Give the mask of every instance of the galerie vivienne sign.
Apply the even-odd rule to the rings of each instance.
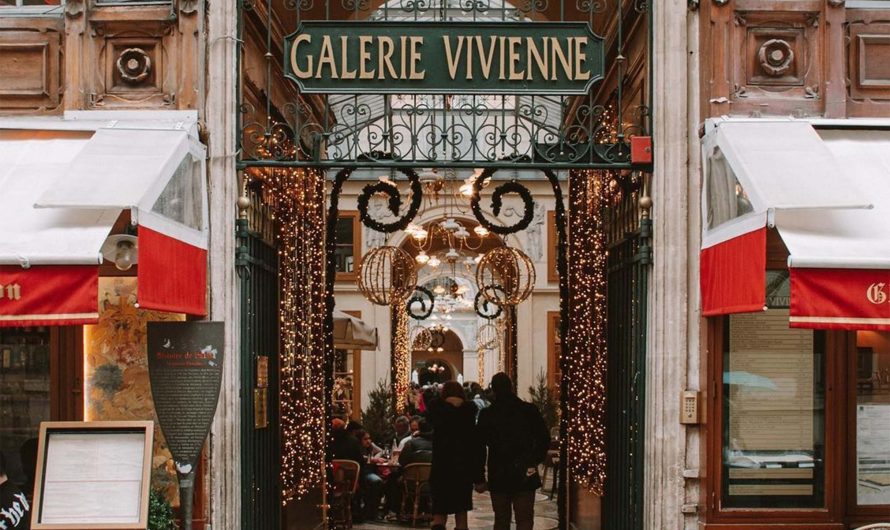
[[[285,74],[298,83],[302,91],[309,93],[381,93],[586,94],[592,83],[602,78],[604,66],[603,40],[589,30],[587,23],[562,22],[558,23],[406,22],[388,22],[306,21],[285,40]]]

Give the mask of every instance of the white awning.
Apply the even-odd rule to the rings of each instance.
[[[340,349],[349,349],[376,350],[378,345],[378,338],[377,329],[368,325],[360,319],[338,310],[334,309],[333,313],[334,337],[334,347]]]
[[[66,172],[44,191],[35,204],[39,208],[131,209],[134,221],[200,248],[207,248],[207,226],[206,193],[203,171],[204,148],[184,130],[157,130],[119,127],[98,129],[91,139],[77,155]]]
[[[90,141],[93,131],[46,131],[0,130],[0,265],[32,265],[89,264],[98,265],[102,260],[100,249],[121,211],[117,208],[39,210],[32,207],[43,192],[57,180],[64,177],[73,161]]]
[[[864,210],[782,211],[775,213],[775,223],[789,251],[789,266],[800,268],[831,268],[890,269],[890,130],[858,130],[830,129],[818,131],[819,137],[843,170],[835,177],[838,182],[854,185],[867,192],[875,208]]]
[[[828,210],[847,209],[867,209],[873,206],[869,192],[857,178],[849,178],[845,169],[809,122],[792,120],[749,120],[717,119],[708,121],[708,133],[703,140],[702,150],[704,175],[702,204],[703,226],[703,247],[707,248],[773,222],[771,218],[779,212],[817,210],[819,215]]]

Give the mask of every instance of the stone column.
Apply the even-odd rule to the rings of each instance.
[[[235,165],[236,154],[235,141],[237,110],[236,100],[237,58],[239,50],[237,38],[237,3],[232,0],[224,2],[209,2],[208,7],[205,58],[207,77],[204,116],[208,129],[210,233],[210,319],[225,322],[227,347],[220,399],[210,436],[211,474],[210,518],[213,529],[239,529],[241,512],[240,427],[239,288],[234,266],[235,246],[234,227],[239,186]]]
[[[697,260],[697,239],[691,239],[690,216],[697,215],[698,197],[690,197],[689,143],[696,127],[690,127],[689,102],[696,97],[698,85],[691,79],[687,57],[690,47],[688,28],[693,25],[695,17],[688,12],[686,0],[661,0],[650,4],[653,18],[654,142],[654,173],[651,184],[654,257],[648,303],[649,310],[645,437],[645,528],[655,530],[676,530],[684,528],[683,506],[686,502],[683,473],[685,468],[687,445],[685,429],[679,422],[680,392],[687,388],[689,358],[698,358],[697,341],[689,341],[698,328],[697,317],[693,316],[695,285],[690,270]]]

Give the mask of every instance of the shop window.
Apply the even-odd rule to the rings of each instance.
[[[855,485],[849,493],[858,507],[865,507],[864,512],[879,510],[886,514],[890,503],[890,333],[859,331],[856,338],[855,376],[853,405],[856,411],[849,418],[849,430],[852,440],[851,447],[854,458],[854,469],[849,475],[855,479]]]
[[[31,10],[36,10],[50,6],[58,6],[62,4],[61,0],[0,0],[0,8],[9,8],[14,7],[23,8],[31,12]],[[52,11],[56,14],[62,14],[57,8]]]
[[[788,328],[789,311],[784,308],[771,308],[763,312],[732,315],[725,318],[723,325],[722,393],[721,502],[722,508],[817,508],[825,505],[825,332]]]
[[[332,401],[334,414],[346,416],[356,420],[361,420],[361,350],[354,350],[336,349],[334,365],[334,387]],[[346,313],[357,318],[361,318],[361,311],[343,311]]]
[[[358,212],[354,211],[344,211],[339,213],[336,228],[336,244],[334,253],[337,281],[350,281],[355,280],[361,253],[361,225]]]

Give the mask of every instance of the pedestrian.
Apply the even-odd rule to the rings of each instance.
[[[379,521],[379,507],[384,491],[384,480],[378,469],[378,464],[386,463],[386,459],[380,456],[381,452],[373,442],[370,434],[362,429],[355,433],[361,445],[362,455],[360,476],[363,506],[362,516],[365,521]]]
[[[490,386],[493,394],[493,403],[480,412],[478,422],[479,437],[487,449],[487,464],[488,480],[476,484],[476,491],[490,491],[493,510],[495,515],[494,530],[509,530],[511,520],[515,513],[516,530],[529,530],[533,529],[535,492],[542,485],[537,466],[544,461],[550,442],[550,435],[543,418],[536,406],[520,399],[515,395],[511,379],[504,372],[493,375]],[[480,475],[484,475],[484,469],[480,466]]]
[[[433,517],[431,530],[444,530],[448,515],[453,514],[455,518],[455,530],[467,530],[467,512],[472,510],[472,495],[474,483],[480,479],[483,455],[475,427],[477,408],[472,402],[467,400],[461,385],[455,381],[447,381],[436,398],[431,391],[425,397],[428,417],[433,429],[433,449],[430,482],[432,503],[431,510]]]
[[[12,530],[25,530],[30,529],[31,508],[26,496],[22,490],[18,487],[8,478],[5,458],[3,456],[2,452],[0,452],[0,528]]]

